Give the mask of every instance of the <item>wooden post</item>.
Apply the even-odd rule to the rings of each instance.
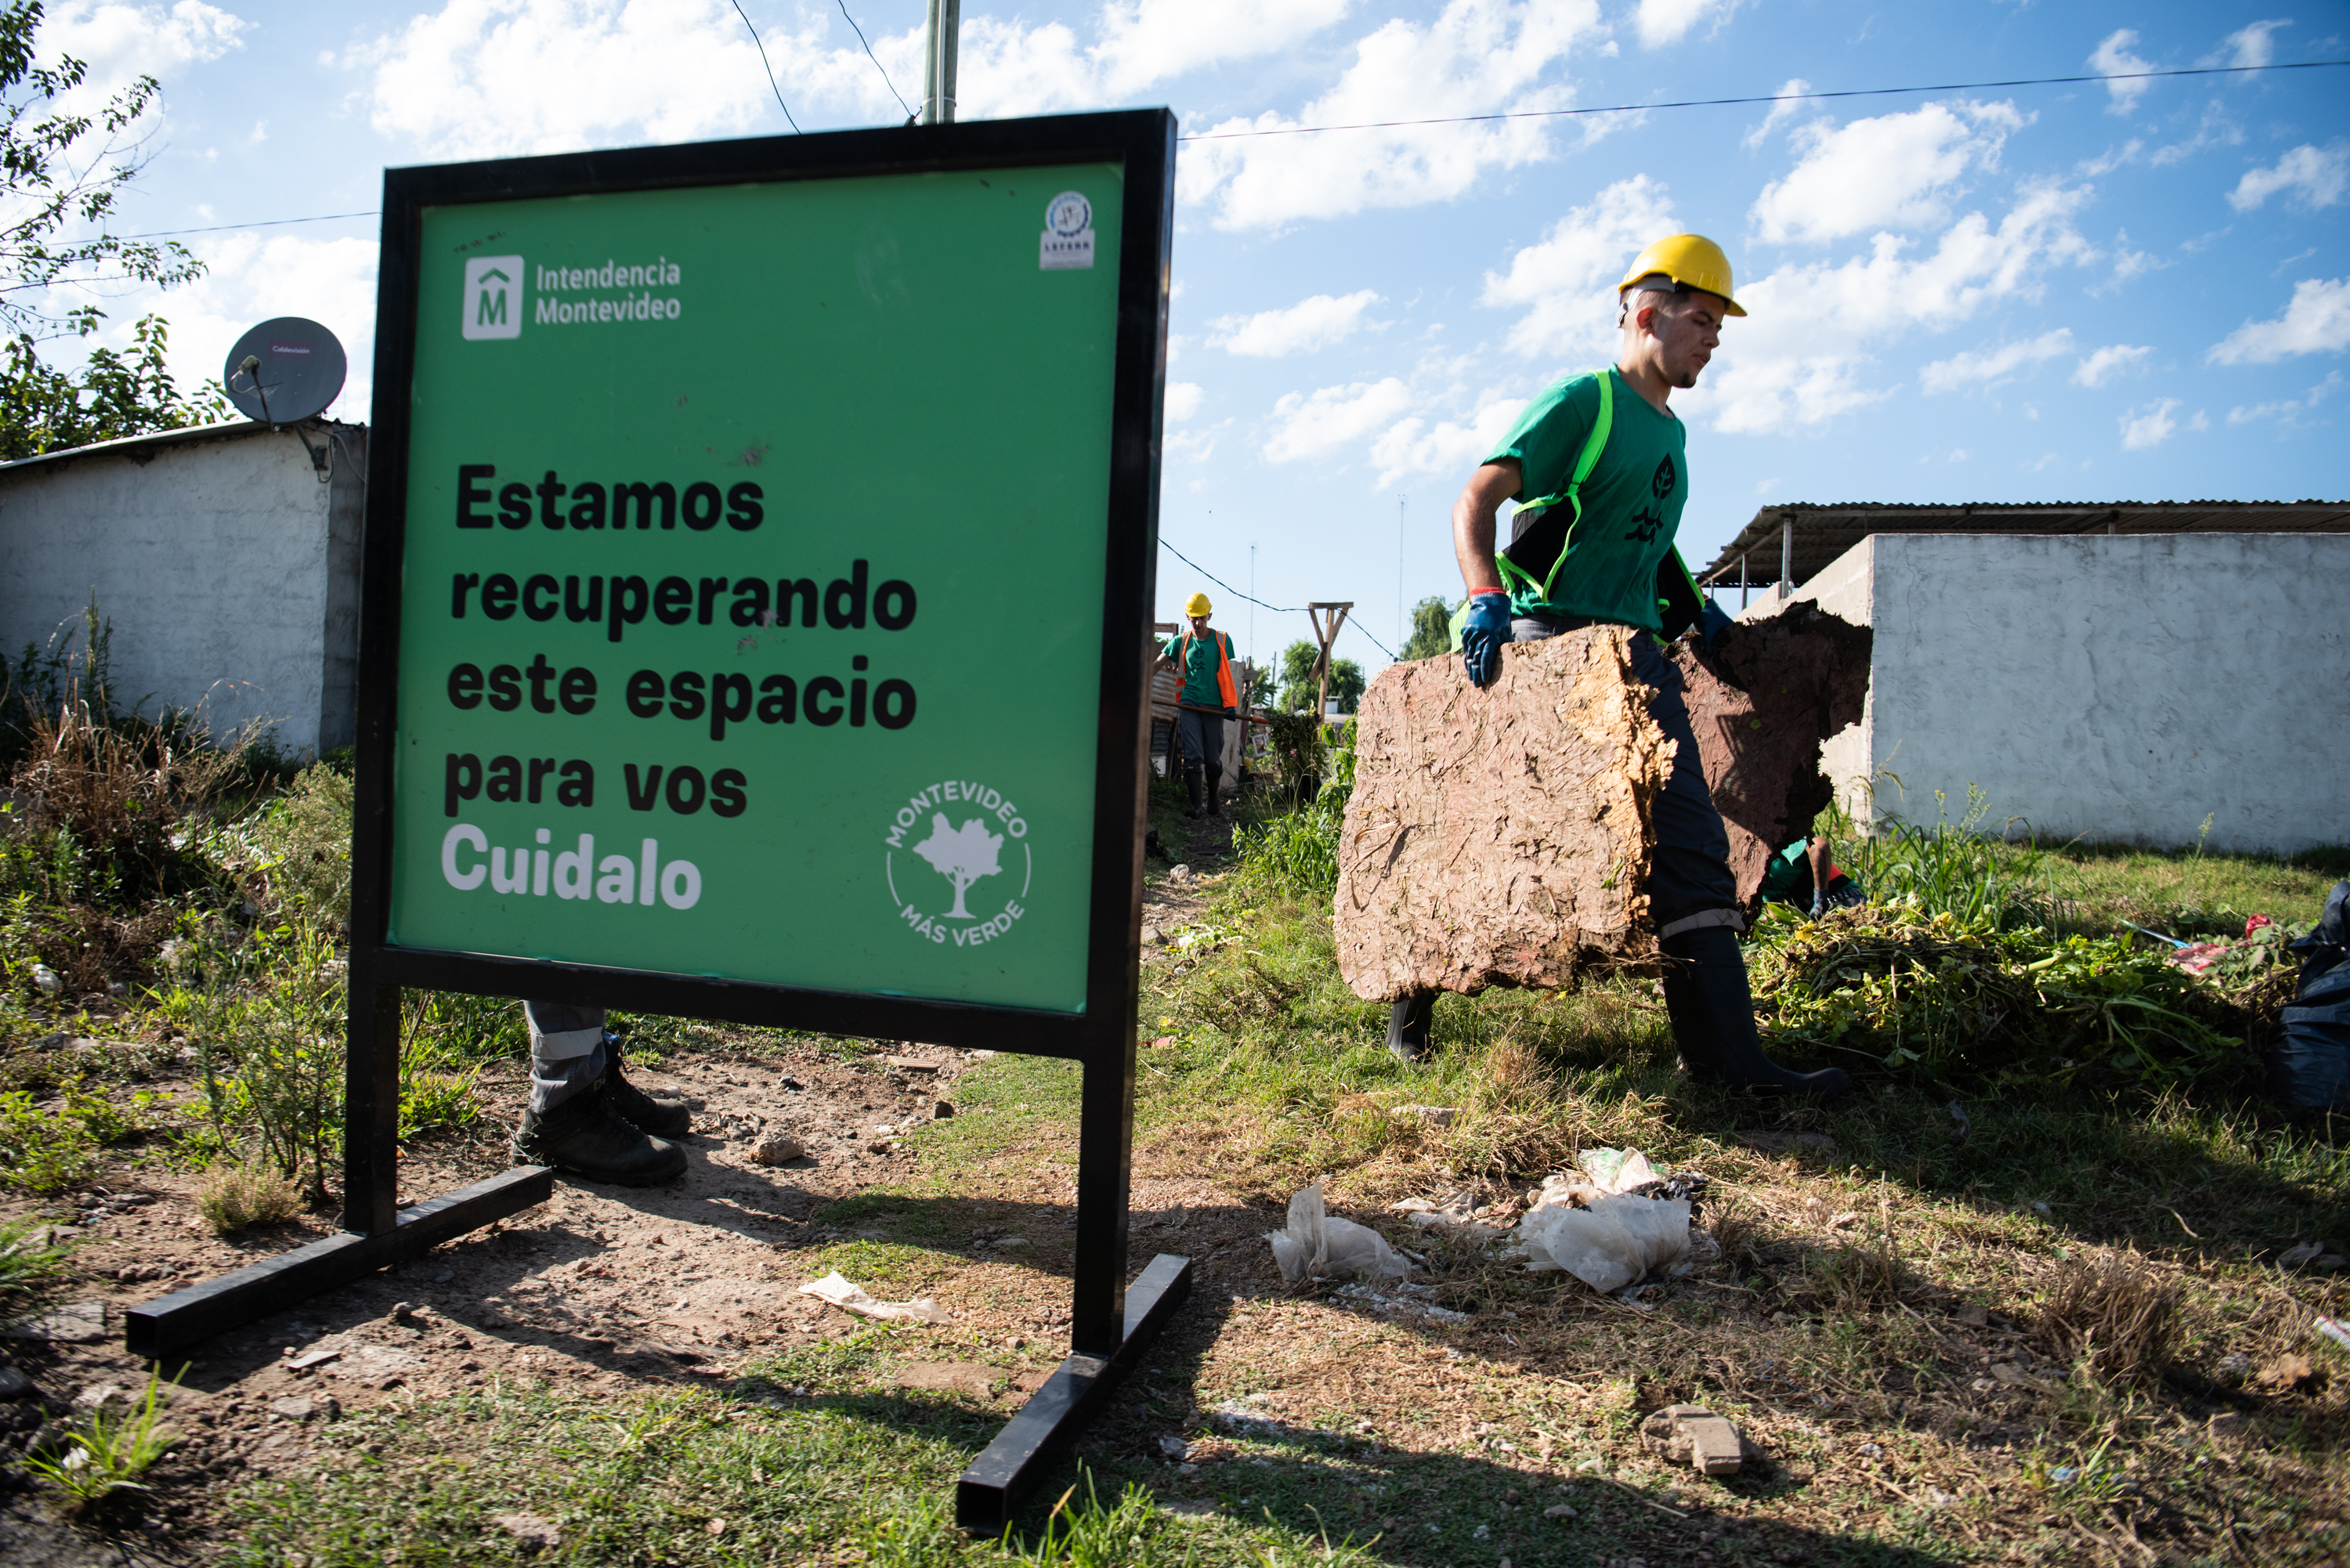
[[[1320,649],[1315,667],[1317,681],[1317,703],[1315,713],[1318,724],[1326,718],[1326,699],[1333,643],[1353,606],[1348,602],[1310,602],[1307,609],[1315,628]]]

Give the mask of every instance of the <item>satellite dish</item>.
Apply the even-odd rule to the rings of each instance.
[[[295,423],[319,414],[338,398],[346,379],[347,361],[342,346],[328,327],[304,317],[281,317],[265,321],[245,332],[229,352],[221,380],[234,407],[252,420],[280,425]]]

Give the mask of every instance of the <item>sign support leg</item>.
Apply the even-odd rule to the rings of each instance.
[[[1191,1260],[1170,1254],[1159,1254],[1130,1286],[1126,1284],[1134,1064],[1131,1038],[1117,1058],[1085,1064],[1082,1090],[1071,1354],[958,1480],[957,1524],[970,1532],[991,1536],[1001,1534],[1025,1495],[1137,1363],[1190,1292]]]
[[[404,1211],[398,1208],[398,1125],[401,1013],[400,988],[378,983],[355,961],[348,981],[342,1233],[136,1307],[126,1313],[126,1347],[135,1355],[160,1358],[429,1249],[438,1243],[545,1201],[551,1195],[555,1172],[545,1167],[520,1167]]]

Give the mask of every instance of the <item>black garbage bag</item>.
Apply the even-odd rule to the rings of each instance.
[[[2283,1033],[2271,1050],[2266,1066],[2270,1097],[2293,1108],[2350,1112],[2350,878],[2332,889],[2320,920],[2311,932],[2291,945],[2303,956],[2296,1001],[2282,1010]]]

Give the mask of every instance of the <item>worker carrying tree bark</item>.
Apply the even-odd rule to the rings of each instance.
[[[1673,546],[1689,486],[1684,426],[1667,406],[1672,389],[1693,388],[1718,345],[1724,319],[1747,314],[1732,298],[1731,267],[1721,247],[1700,235],[1677,234],[1642,251],[1619,286],[1620,358],[1614,368],[1561,379],[1531,402],[1466,484],[1453,509],[1454,545],[1469,596],[1458,629],[1468,679],[1483,688],[1497,678],[1503,644],[1544,639],[1604,622],[1633,627],[1632,671],[1656,692],[1648,711],[1677,748],[1669,781],[1654,804],[1655,847],[1645,888],[1664,958],[1663,989],[1677,1044],[1692,1077],[1765,1093],[1842,1094],[1852,1085],[1841,1069],[1799,1075],[1773,1064],[1761,1050],[1738,934],[1744,928],[1723,825],[1709,794],[1677,670],[1662,650],[1667,607],[1684,624],[1704,623],[1707,636],[1727,618],[1697,593]],[[1426,990],[1393,1002],[1388,1047],[1408,1061],[1425,1051],[1436,993]],[[1496,556],[1496,511],[1504,498],[1518,503],[1511,546]]]
[[[1220,815],[1218,794],[1222,779],[1224,719],[1240,717],[1240,700],[1232,668],[1232,644],[1228,635],[1210,628],[1211,601],[1203,592],[1194,592],[1185,603],[1189,629],[1165,642],[1156,668],[1180,667],[1184,675],[1179,700],[1177,746],[1191,799],[1187,817],[1197,819],[1202,815],[1204,772],[1204,811],[1209,815]]]

